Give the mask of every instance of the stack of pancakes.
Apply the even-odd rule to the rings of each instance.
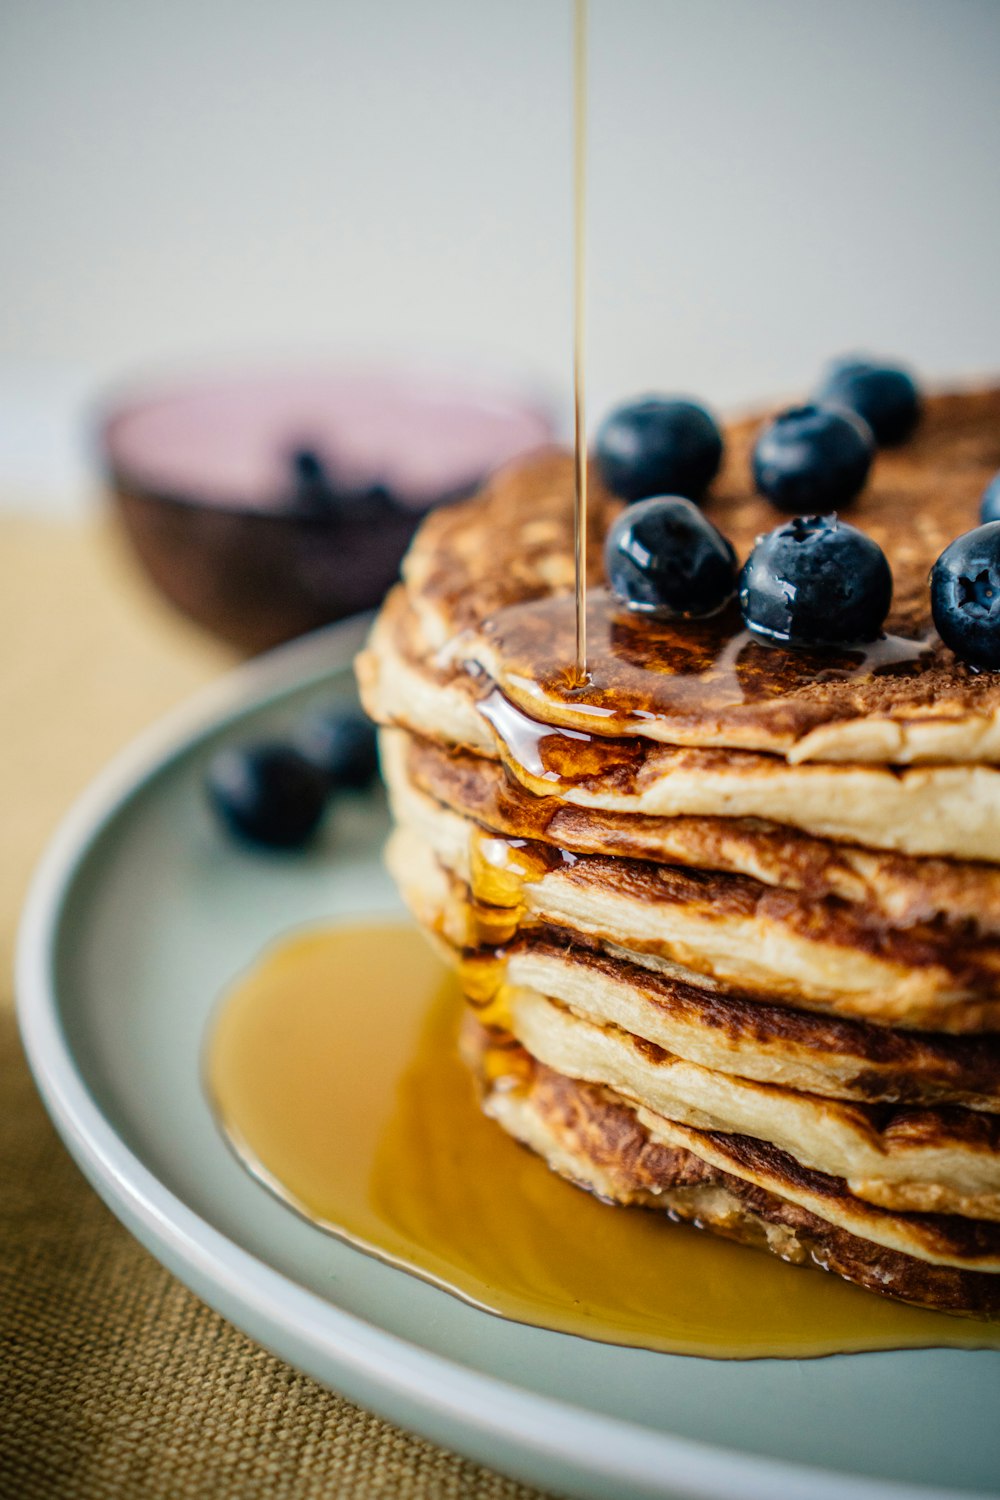
[[[927,573],[942,548],[976,523],[979,494],[1000,466],[1000,389],[933,397],[915,439],[878,457],[871,483],[849,516],[886,550],[896,581],[887,637],[866,651],[801,651],[751,639],[734,609],[710,620],[667,625],[623,612],[605,590],[600,544],[618,503],[596,491],[589,575],[589,681],[574,683],[573,468],[568,455],[543,453],[498,476],[479,497],[432,514],[421,529],[358,666],[365,704],[382,728],[383,763],[396,821],[387,858],[411,910],[453,953],[470,1006],[463,1045],[480,1079],[486,1111],[563,1175],[616,1203],[645,1205],[911,1302],[961,1313],[1000,1314],[1000,676],[972,673],[941,644],[930,625]],[[704,508],[742,556],[782,518],[752,490],[749,454],[759,423],[747,421],[727,431],[727,462]]]

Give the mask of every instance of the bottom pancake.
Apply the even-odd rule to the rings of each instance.
[[[729,1164],[740,1167],[740,1153],[753,1157],[753,1144],[740,1137],[721,1142],[709,1133],[686,1131],[686,1146],[657,1137],[638,1113],[609,1090],[568,1078],[538,1062],[510,1038],[480,1026],[470,1014],[463,1031],[463,1052],[480,1081],[484,1108],[506,1131],[543,1157],[558,1174],[612,1203],[656,1208],[675,1218],[743,1243],[770,1251],[789,1263],[829,1270],[867,1289],[926,1308],[989,1318],[1000,1314],[1000,1278],[998,1274],[929,1262],[856,1235],[778,1192],[722,1166],[723,1156],[712,1159],[714,1149],[731,1152]],[[780,1182],[781,1160],[771,1162],[772,1179]]]

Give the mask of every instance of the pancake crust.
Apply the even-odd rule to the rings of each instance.
[[[768,1250],[792,1264],[818,1266],[878,1293],[931,1308],[981,1316],[996,1316],[1000,1309],[1000,1276],[968,1265],[942,1264],[882,1243],[837,1223],[838,1212],[850,1221],[851,1197],[832,1180],[813,1183],[822,1214],[781,1194],[782,1164],[776,1159],[766,1188],[711,1159],[711,1144],[701,1133],[689,1132],[687,1146],[656,1139],[629,1106],[605,1090],[571,1080],[541,1065],[506,1039],[471,1022],[463,1035],[463,1051],[480,1078],[485,1110],[506,1130],[545,1158],[559,1174],[615,1203],[649,1206],[732,1239]],[[961,1220],[949,1246],[960,1251],[964,1228]],[[941,1218],[930,1229],[948,1237]],[[894,1218],[905,1236],[904,1215],[886,1216]],[[973,1256],[984,1246],[967,1241]],[[731,1167],[739,1166],[738,1153],[728,1160]]]
[[[951,1108],[914,1110],[849,1104],[718,1073],[687,1062],[612,1025],[596,1025],[535,991],[514,989],[509,998],[510,1031],[532,1056],[566,1076],[609,1088],[636,1106],[676,1124],[732,1136],[748,1136],[778,1148],[799,1166],[843,1179],[857,1198],[864,1198],[867,1183],[877,1183],[877,1202],[904,1211],[925,1209],[975,1219],[1000,1220],[1000,1117]]]
[[[611,1023],[669,1052],[711,1069],[820,1095],[866,1103],[917,1104],[955,1104],[1000,1112],[1000,1037],[956,1038],[874,1026],[711,990],[674,974],[658,974],[552,929],[524,935],[504,956],[503,983],[540,992],[598,1023]]]
[[[394,840],[389,849],[390,865],[405,901],[416,918],[442,942],[443,957],[460,966],[469,1001],[484,1015],[508,1025],[507,985],[539,989],[583,1015],[614,1024],[677,1055],[716,1070],[833,1098],[872,1103],[956,1104],[998,1112],[998,1040],[994,1037],[961,1037],[905,1031],[800,1010],[709,988],[697,975],[677,967],[652,971],[616,945],[589,943],[575,934],[543,925],[520,934],[515,942],[498,950],[469,948],[475,927],[443,870],[424,849],[426,864],[411,858],[413,849]]]
[[[1000,760],[1000,681],[965,668],[931,631],[926,579],[932,563],[949,541],[976,524],[979,495],[1000,464],[1000,388],[932,396],[916,436],[901,448],[879,452],[868,488],[851,507],[850,519],[882,544],[894,569],[895,595],[887,629],[911,644],[896,667],[830,653],[803,653],[772,648],[744,639],[734,617],[674,628],[622,615],[595,598],[589,687],[572,690],[565,671],[572,659],[572,462],[568,455],[548,454],[506,471],[473,500],[432,514],[417,536],[403,571],[429,650],[480,663],[509,698],[543,721],[603,735],[632,734],[676,744],[765,750],[795,759],[845,760],[900,764],[923,760],[988,761]],[[755,418],[727,427],[727,461],[704,507],[745,558],[758,534],[772,528],[781,517],[751,488],[750,452],[762,420]],[[601,583],[601,533],[617,508],[593,478],[592,583]]]
[[[514,837],[538,839],[578,853],[595,853],[746,875],[768,885],[800,891],[811,900],[833,897],[857,905],[902,928],[946,917],[982,932],[1000,933],[1000,870],[990,864],[903,856],[832,843],[775,823],[716,816],[657,818],[576,807],[530,793],[493,761],[389,729],[381,734],[384,757],[403,761],[407,778],[436,801],[498,833]]]
[[[639,861],[561,853],[547,845],[497,840],[413,787],[394,753],[383,761],[396,821],[414,840],[424,842],[446,869],[471,890],[472,925],[465,946],[509,942],[524,924],[548,923],[692,970],[727,988],[864,1019],[924,1029],[960,1031],[1000,1025],[1000,1000],[994,999],[1000,970],[1000,944],[968,935],[960,944],[945,926],[898,930],[869,923],[845,902],[814,902],[791,891],[777,891],[745,877],[691,871]]]
[[[955,764],[894,767],[878,764],[792,764],[777,755],[728,748],[665,745],[635,734],[625,737],[554,728],[539,718],[540,704],[533,702],[534,718],[501,694],[479,668],[451,672],[437,659],[419,657],[416,619],[405,597],[399,592],[388,601],[358,666],[365,706],[378,723],[401,726],[427,738],[502,759],[509,772],[531,792],[560,802],[606,812],[664,818],[719,815],[772,821],[838,841],[908,854],[1000,863],[1000,770],[988,764],[969,765],[963,753]],[[460,638],[453,649],[470,649]]]

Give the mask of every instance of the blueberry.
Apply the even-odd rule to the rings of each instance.
[[[822,409],[812,404],[785,410],[759,434],[753,454],[753,474],[757,488],[779,508],[790,511],[821,510],[850,502],[865,486],[874,453],[874,441],[868,426],[851,412]]]
[[[342,497],[333,488],[328,470],[319,454],[311,447],[298,447],[289,452],[290,482],[288,497],[289,504],[297,511],[305,515],[333,518],[339,510]]]
[[[935,563],[930,576],[931,603],[934,622],[942,639],[962,659],[977,668],[1000,669],[1000,519],[981,526],[961,536],[946,548]]]
[[[893,577],[882,549],[865,534],[833,516],[799,516],[759,538],[740,576],[739,601],[746,625],[760,636],[792,645],[840,646],[875,640],[879,636],[891,602]]]
[[[207,770],[206,788],[210,804],[228,830],[250,843],[276,848],[292,848],[304,845],[316,830],[326,806],[328,788],[325,776],[295,748],[282,742],[264,742],[220,750],[212,759]]]
[[[980,505],[980,522],[985,523],[1000,520],[1000,472],[998,472],[986,487],[982,495]]]
[[[332,707],[318,712],[306,720],[296,738],[296,746],[307,759],[323,773],[331,789],[366,789],[376,779],[378,764],[375,725],[362,713],[354,708]]]
[[[814,398],[821,404],[849,408],[868,424],[879,446],[891,446],[905,441],[915,429],[921,415],[921,397],[915,382],[905,370],[855,357],[836,361],[828,367]]]
[[[595,457],[601,477],[610,490],[629,502],[663,494],[699,499],[720,468],[724,442],[714,418],[701,406],[688,400],[650,395],[615,407],[599,427],[595,443]]]
[[[688,498],[668,496],[648,499],[626,508],[611,526],[605,544],[605,564],[612,591],[631,610],[663,618],[699,618],[717,613],[734,595],[736,578],[736,555],[730,543]]]

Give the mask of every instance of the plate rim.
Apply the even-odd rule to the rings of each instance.
[[[79,794],[52,834],[32,877],[19,926],[15,960],[16,1012],[25,1053],[43,1103],[62,1140],[104,1202],[162,1265],[236,1327],[260,1343],[241,1315],[287,1330],[316,1357],[306,1372],[319,1383],[339,1389],[316,1371],[332,1355],[358,1377],[390,1391],[418,1410],[495,1441],[509,1442],[562,1469],[665,1497],[682,1493],[710,1500],[796,1500],[805,1492],[816,1500],[952,1500],[957,1492],[773,1458],[649,1428],[525,1389],[388,1331],[310,1290],[229,1239],[167,1187],[124,1142],[91,1094],[60,1021],[60,1004],[53,962],[68,899],[95,840],[144,787],[201,739],[285,693],[349,668],[370,627],[370,614],[330,625],[228,670],[132,739]]]

